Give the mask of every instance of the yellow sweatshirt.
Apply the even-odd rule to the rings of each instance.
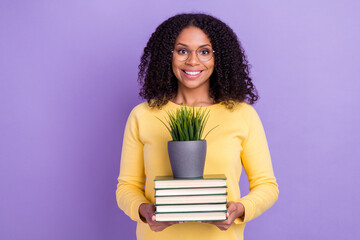
[[[241,202],[245,208],[245,214],[244,219],[238,218],[227,231],[222,231],[212,224],[189,222],[173,225],[160,232],[153,232],[140,218],[138,210],[141,203],[155,203],[153,179],[157,176],[165,176],[172,175],[171,168],[167,152],[167,142],[171,141],[171,137],[165,126],[156,117],[167,119],[166,110],[175,110],[181,106],[170,102],[161,109],[151,108],[144,102],[135,107],[129,115],[125,129],[121,159],[120,171],[116,193],[117,202],[120,208],[132,219],[138,223],[136,233],[138,240],[184,240],[191,239],[222,240],[243,239],[243,234],[245,223],[258,216],[273,205],[278,197],[278,186],[273,172],[271,160],[265,135],[260,119],[252,106],[246,103],[239,103],[230,111],[222,104],[215,104],[207,107],[210,111],[210,116],[204,132],[218,125],[207,137],[207,153],[204,174],[225,174],[227,178],[228,192],[227,201]],[[238,184],[243,167],[248,175],[250,193],[242,198]]]

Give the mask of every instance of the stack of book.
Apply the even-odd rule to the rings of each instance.
[[[227,219],[226,214],[227,210],[226,206],[227,202],[227,193],[226,176],[222,174],[217,175],[206,175],[202,178],[182,179],[175,179],[171,177],[156,177],[154,181],[155,183],[155,188],[156,210],[155,214],[157,222],[178,221],[222,221]]]

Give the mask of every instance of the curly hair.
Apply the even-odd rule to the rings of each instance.
[[[241,102],[245,101],[251,104],[257,101],[259,97],[252,80],[249,75],[249,65],[243,49],[236,35],[231,28],[221,21],[209,15],[203,14],[179,14],[170,18],[157,27],[156,31],[151,36],[144,50],[139,67],[138,80],[141,86],[139,95],[148,102],[151,107],[156,107],[160,108],[176,95],[177,91],[177,80],[172,70],[172,53],[177,37],[184,28],[191,26],[199,28],[208,36],[215,52],[215,61],[214,70],[210,78],[210,87],[209,94],[216,102],[225,104],[228,108],[232,108],[235,102]]]

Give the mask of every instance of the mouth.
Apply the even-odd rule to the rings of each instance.
[[[200,70],[192,71],[182,70],[182,71],[187,78],[189,78],[193,79],[199,77],[204,70]]]

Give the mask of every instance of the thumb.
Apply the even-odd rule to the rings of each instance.
[[[230,214],[236,210],[236,206],[235,206],[234,202],[229,202],[227,206],[227,210],[229,211],[226,211]]]

